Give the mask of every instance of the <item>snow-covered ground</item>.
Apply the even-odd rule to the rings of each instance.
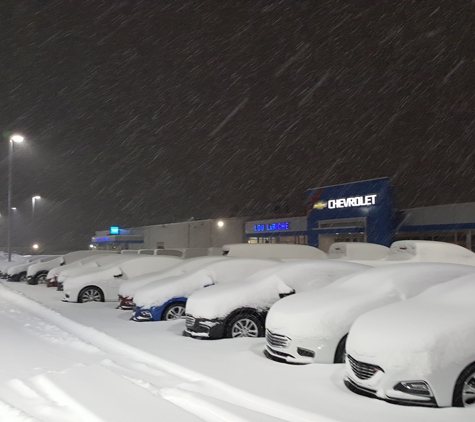
[[[204,341],[183,337],[184,321],[137,323],[129,320],[131,313],[115,309],[115,303],[61,303],[62,293],[54,289],[22,283],[1,282],[0,287],[0,421],[91,422],[110,422],[135,420],[188,421],[270,422],[283,421],[327,422],[331,421],[392,422],[419,422],[474,421],[475,409],[432,409],[398,406],[356,395],[348,391],[343,383],[344,365],[318,365],[295,366],[282,364],[266,359],[263,354],[265,340],[247,338]]]

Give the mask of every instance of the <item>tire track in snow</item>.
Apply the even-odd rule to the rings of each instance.
[[[112,370],[115,365],[114,371],[155,395],[159,394],[165,399],[203,419],[206,414],[202,407],[206,404],[214,412],[207,415],[210,419],[204,419],[208,422],[222,421],[239,422],[243,420],[269,421],[308,422],[335,422],[335,420],[324,416],[317,416],[312,413],[266,399],[228,385],[195,371],[183,367],[124,343],[96,329],[82,325],[65,317],[58,312],[48,308],[35,300],[13,290],[2,284],[0,288],[0,296],[21,308],[26,310],[89,343],[117,359],[119,363],[115,363],[104,361],[103,365]],[[175,377],[176,387],[165,387],[156,379],[150,379],[150,373],[139,370],[140,365],[144,368],[152,369]],[[254,414],[260,418],[241,419],[229,411],[230,405],[234,406],[234,411],[239,407],[244,409],[243,414],[247,410],[247,418]],[[123,363],[128,360],[134,363],[136,372],[131,371],[130,365]],[[214,415],[220,415],[221,419],[216,419]]]

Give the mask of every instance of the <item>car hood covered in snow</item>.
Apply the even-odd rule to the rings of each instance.
[[[199,257],[186,259],[169,268],[165,269],[161,271],[143,275],[129,279],[120,286],[119,291],[119,296],[133,298],[138,289],[154,281],[174,276],[179,276],[196,270],[210,263],[225,259],[227,259],[221,256],[208,256],[204,257]]]
[[[304,295],[295,295],[278,302],[270,310],[265,324],[269,330],[278,332],[293,337],[329,339],[338,338],[347,333],[355,319],[364,313],[376,308],[413,297],[430,287],[453,279],[468,274],[475,272],[475,267],[455,264],[415,263],[408,263],[369,269],[365,272],[343,278],[328,286],[318,290],[308,292]]]
[[[204,287],[220,283],[227,283],[239,279],[243,279],[252,274],[267,267],[278,265],[281,261],[276,260],[235,258],[224,258],[226,259],[213,262],[192,272],[180,276],[170,277],[153,282],[137,290],[134,297],[134,301],[138,307],[143,307],[148,308],[154,306],[160,306],[167,301],[175,297],[188,297],[196,291]]]
[[[192,294],[187,303],[187,313],[197,318],[203,318],[212,319],[226,316],[236,309],[247,307],[262,310],[268,309],[283,296],[295,292],[301,292],[323,287],[335,280],[344,276],[371,268],[364,265],[326,260],[313,261],[305,260],[306,261],[288,262],[282,263],[272,267],[261,270],[242,280],[236,280],[231,283],[222,284],[198,291]]]
[[[475,360],[475,274],[470,274],[436,286],[409,300],[374,310],[363,315],[356,320],[348,336],[347,347],[348,353],[364,360],[367,356],[373,362],[386,369],[407,368],[415,376],[431,373],[449,363],[455,363],[463,367]]]

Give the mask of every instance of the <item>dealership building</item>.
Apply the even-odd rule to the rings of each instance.
[[[450,204],[399,210],[395,206],[395,194],[389,178],[381,178],[338,185],[313,188],[307,191],[307,216],[252,221],[250,218],[236,218],[182,222],[124,229],[113,226],[110,230],[99,232],[92,238],[92,244],[99,249],[149,249],[172,248],[200,248],[219,247],[228,243],[273,243],[306,244],[318,247],[326,252],[334,242],[362,242],[375,243],[389,246],[393,241],[407,239],[436,240],[459,244],[471,250],[475,249],[475,203]]]

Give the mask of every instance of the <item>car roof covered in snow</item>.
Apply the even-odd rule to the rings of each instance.
[[[242,244],[227,244],[222,247],[223,253],[224,256],[233,257],[249,258],[276,259],[327,259],[327,254],[320,249],[307,245],[285,244],[253,244],[246,243]]]

